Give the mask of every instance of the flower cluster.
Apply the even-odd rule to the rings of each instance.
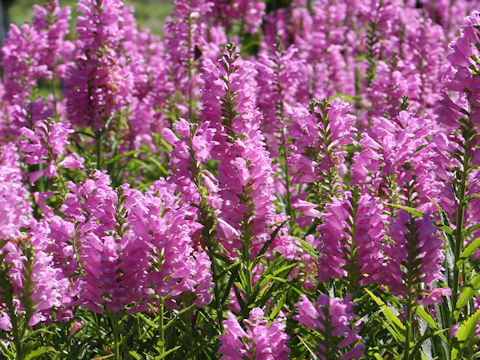
[[[422,219],[412,220],[405,210],[401,210],[396,220],[391,226],[391,235],[392,242],[385,247],[385,254],[389,259],[386,266],[385,273],[385,284],[389,286],[389,290],[397,296],[407,296],[407,288],[413,285],[417,288],[423,284],[430,288],[434,282],[442,278],[442,263],[444,258],[444,254],[441,250],[444,244],[437,234],[437,232],[432,220],[427,214]]]
[[[339,298],[329,299],[328,295],[320,295],[315,305],[303,294],[300,302],[296,304],[297,314],[295,317],[299,323],[316,332],[319,338],[318,353],[321,360],[337,358],[342,360],[366,358],[361,348],[364,348],[357,343],[362,339],[352,328],[352,324],[357,317],[352,311],[354,304],[347,299],[343,300]],[[355,322],[354,328],[358,328],[358,322]]]
[[[474,324],[479,322],[480,186],[480,0],[341,0],[175,0],[161,36],[137,25],[135,10],[119,0],[78,0],[76,15],[59,5],[59,0],[46,0],[45,6],[35,5],[30,23],[11,26],[0,52],[0,357],[24,360],[37,356],[79,358],[171,358],[277,359],[317,357],[323,359],[474,358],[479,349]]]
[[[246,330],[243,329],[235,315],[231,313],[228,314],[228,319],[224,321],[224,326],[227,332],[220,339],[222,344],[219,349],[219,352],[224,354],[221,359],[228,360],[241,359],[262,359],[266,360],[281,359],[288,359],[289,348],[285,345],[289,338],[284,332],[286,325],[278,320],[270,324],[264,318],[264,311],[258,307],[251,310],[249,318],[244,320]]]

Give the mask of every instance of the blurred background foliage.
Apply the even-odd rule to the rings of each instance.
[[[134,6],[137,22],[142,28],[148,28],[155,34],[161,35],[163,27],[166,17],[171,14],[173,7],[173,1],[169,0],[124,0],[125,4],[130,6]],[[8,10],[8,15],[11,22],[20,25],[26,22],[30,21],[33,9],[33,5],[36,3],[41,5],[44,0],[13,0]],[[72,15],[75,16],[77,4],[77,0],[59,0],[61,7],[70,6],[72,10]]]
[[[174,6],[172,0],[122,0],[129,6],[134,6],[137,22],[142,28],[149,28],[154,34],[162,35],[163,31],[163,27],[165,20],[172,12]],[[8,15],[11,22],[20,25],[30,21],[33,9],[35,3],[42,5],[45,0],[0,0],[2,2],[11,4],[8,9]],[[265,0],[267,13],[281,8],[288,7],[292,0]],[[61,7],[70,6],[72,10],[72,15],[76,16],[77,0],[59,0]],[[244,45],[247,39],[242,39]],[[310,3],[312,0],[308,0]]]

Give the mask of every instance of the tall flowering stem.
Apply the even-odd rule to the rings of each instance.
[[[475,222],[479,210],[477,205],[469,195],[470,189],[474,189],[478,181],[474,175],[480,165],[479,156],[479,142],[480,124],[478,120],[478,103],[480,75],[480,65],[478,45],[480,44],[479,28],[480,22],[480,12],[473,12],[471,16],[467,17],[464,24],[461,28],[461,34],[451,46],[452,50],[449,59],[452,66],[444,81],[445,89],[442,97],[437,106],[438,121],[452,141],[454,149],[453,160],[453,174],[452,185],[455,198],[456,209],[455,218],[454,242],[451,246],[454,256],[454,264],[452,304],[455,310],[458,302],[461,270],[459,265],[459,261],[467,239],[465,229],[470,222]]]
[[[224,325],[226,332],[220,339],[221,344],[219,352],[224,354],[221,359],[224,360],[247,359],[251,360],[270,359],[286,360],[289,350],[285,343],[289,340],[289,336],[284,332],[286,326],[279,319],[270,324],[264,318],[264,311],[258,307],[251,310],[249,318],[244,320],[246,331],[242,328],[235,315],[229,312],[228,319],[224,321]]]
[[[350,301],[348,297],[344,299],[337,298],[331,299],[326,295],[319,295],[318,300],[314,306],[305,295],[301,295],[301,301],[296,304],[296,309],[297,315],[293,317],[308,329],[314,334],[314,339],[318,344],[319,349],[317,354],[321,360],[344,360],[366,358],[362,350],[364,346],[357,343],[363,338],[356,334],[358,323],[353,324],[356,316],[352,311],[354,303]]]
[[[325,211],[325,206],[341,195],[342,191],[342,180],[339,168],[344,165],[346,152],[345,145],[352,143],[355,132],[353,125],[356,118],[349,114],[349,106],[339,97],[330,102],[325,99],[321,101],[311,101],[308,112],[299,107],[292,117],[292,124],[289,128],[289,136],[293,139],[288,160],[292,174],[292,183],[304,185],[304,192],[297,197],[292,207],[299,210],[305,218],[297,218],[297,223],[301,226],[313,221],[313,219],[319,217],[319,212]]]
[[[404,347],[405,360],[409,358],[411,338],[415,333],[413,329],[413,314],[418,301],[423,299],[426,293],[435,293],[432,289],[435,281],[443,280],[442,267],[444,256],[442,250],[443,242],[438,235],[438,231],[429,214],[424,215],[421,219],[415,219],[404,210],[400,210],[398,216],[390,226],[390,242],[385,245],[385,254],[388,260],[385,267],[383,283],[388,286],[390,292],[400,299],[406,312],[406,337]]]
[[[360,194],[360,188],[356,185],[351,194],[346,194],[345,198],[336,200],[326,208],[327,212],[323,217],[323,222],[318,228],[319,236],[317,240],[319,252],[321,256],[317,263],[319,271],[318,277],[320,281],[327,281],[331,279],[342,279],[347,285],[347,291],[356,297],[362,291],[362,287],[379,282],[383,277],[383,256],[381,252],[381,242],[385,233],[384,229],[386,218],[382,213],[383,209],[378,198]]]

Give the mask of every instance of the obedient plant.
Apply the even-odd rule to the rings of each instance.
[[[281,320],[277,320],[270,324],[264,319],[264,312],[259,308],[253,308],[249,317],[243,321],[246,330],[243,329],[238,320],[232,313],[228,313],[228,319],[224,321],[224,325],[226,332],[220,339],[222,344],[219,349],[219,353],[223,353],[222,359],[228,360],[229,359],[286,359],[290,349],[286,346],[289,336],[284,332],[285,324],[281,324]]]
[[[0,52],[0,357],[10,359],[316,359],[453,360],[478,358],[480,340],[480,123],[478,109],[480,87],[480,2],[473,0],[438,1],[388,0],[331,1],[323,0],[175,0],[161,35],[136,25],[135,9],[118,0],[79,0],[74,10],[56,0],[34,5],[31,22],[11,25]]]
[[[300,302],[296,304],[296,312],[299,314],[294,317],[309,331],[312,332],[312,336],[318,344],[319,349],[316,352],[320,359],[358,359],[366,357],[362,351],[362,346],[357,343],[361,340],[361,337],[354,332],[358,325],[357,322],[352,330],[352,324],[356,317],[352,311],[353,303],[346,298],[345,301],[339,298],[329,299],[328,295],[319,295],[318,299],[315,305],[303,294]]]

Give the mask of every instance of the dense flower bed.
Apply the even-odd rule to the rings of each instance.
[[[345,359],[476,359],[480,351],[480,29],[480,2],[472,0],[315,0],[272,1],[252,0],[176,0],[173,15],[167,19],[162,39],[135,25],[134,10],[118,0],[79,0],[74,22],[70,9],[60,7],[58,0],[49,0],[43,5],[35,5],[32,21],[20,27],[12,25],[1,51],[0,116],[0,354],[7,359]]]

